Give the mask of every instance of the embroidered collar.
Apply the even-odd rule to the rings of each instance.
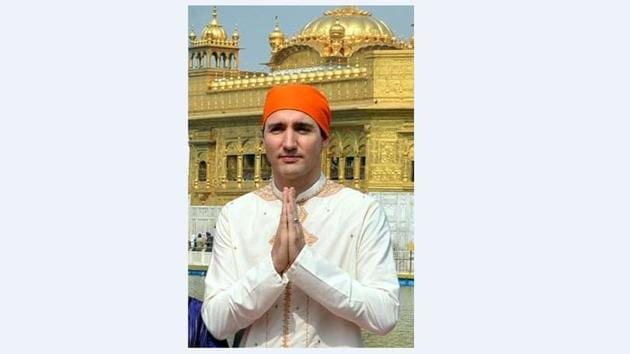
[[[307,200],[316,195],[323,189],[326,184],[326,180],[325,176],[321,172],[319,179],[310,187],[305,191],[299,194],[296,199],[296,203],[301,203]],[[270,184],[271,185],[273,194],[279,199],[282,200],[284,194],[277,187],[273,178]]]

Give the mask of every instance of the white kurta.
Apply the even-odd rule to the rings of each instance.
[[[235,334],[239,329],[248,327],[240,346],[257,347],[301,347],[362,346],[359,326],[373,333],[385,334],[395,327],[399,313],[398,283],[389,230],[384,211],[373,198],[357,191],[326,180],[322,177],[316,184],[297,197],[300,220],[307,243],[289,269],[281,276],[275,271],[271,256],[272,240],[278,226],[282,203],[275,195],[282,195],[272,184],[238,198],[224,206],[219,216],[211,259],[206,278],[202,317],[211,333],[220,340]]]

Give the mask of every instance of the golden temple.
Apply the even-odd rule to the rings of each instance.
[[[188,73],[189,77],[189,105],[188,118],[190,155],[189,168],[190,232],[196,233],[212,227],[221,206],[236,197],[265,185],[271,177],[270,167],[265,157],[261,136],[260,118],[266,92],[271,86],[292,83],[306,83],[314,85],[328,97],[333,112],[331,142],[326,150],[322,152],[323,172],[329,179],[375,196],[386,209],[398,249],[404,249],[413,236],[414,134],[414,38],[397,39],[388,25],[370,13],[355,6],[344,6],[327,11],[307,24],[295,35],[289,37],[282,32],[279,21],[271,24],[267,39],[270,47],[269,72],[240,71],[239,65],[242,60],[239,45],[241,35],[257,35],[234,30],[231,37],[220,23],[216,6],[212,11],[210,20],[198,36],[193,30],[189,35]],[[303,11],[309,7],[295,7]]]

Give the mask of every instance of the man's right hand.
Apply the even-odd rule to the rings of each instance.
[[[287,214],[289,201],[287,187],[284,187],[283,195],[282,208],[280,216],[280,220],[273,243],[271,254],[274,266],[277,273],[281,275],[285,271],[289,264],[289,244],[288,219]]]

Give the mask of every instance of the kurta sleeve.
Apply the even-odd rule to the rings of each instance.
[[[371,332],[383,335],[391,331],[397,322],[399,315],[399,288],[389,229],[384,210],[374,201],[365,214],[360,236],[360,241],[357,247],[357,276],[354,280],[349,273],[332,264],[322,255],[318,254],[308,247],[304,247],[288,271],[287,278],[294,284],[336,316],[346,319]]]
[[[247,270],[240,276],[232,242],[234,236],[231,232],[228,205],[222,209],[217,222],[217,234],[215,238],[210,262],[205,281],[205,291],[202,312],[202,318],[211,334],[218,339],[224,339],[236,333],[239,329],[247,327],[264,314],[276,300],[285,287],[288,281],[286,277],[282,277],[275,271],[270,254],[255,266]]]

